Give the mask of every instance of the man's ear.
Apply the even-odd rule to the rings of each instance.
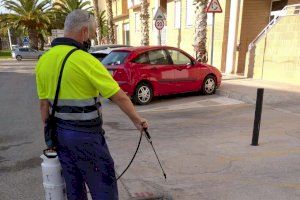
[[[84,36],[87,32],[88,34],[88,27],[84,26],[83,26],[81,30],[81,34]]]

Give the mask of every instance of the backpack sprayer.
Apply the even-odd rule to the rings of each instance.
[[[45,199],[48,200],[65,200],[67,199],[66,194],[66,189],[65,182],[64,178],[62,174],[62,168],[58,159],[56,152],[47,150],[42,151],[44,154],[40,156],[43,160],[42,165],[41,163],[42,168],[43,180],[43,184],[45,192]]]
[[[42,155],[40,156],[43,160],[42,164],[43,184],[45,192],[45,199],[48,200],[65,200],[67,199],[66,194],[66,187],[64,179],[62,173],[62,169],[56,153],[56,152],[49,150],[44,150]],[[141,133],[137,147],[135,152],[131,160],[128,165],[125,169],[117,179],[117,180],[121,178],[131,165],[139,149],[143,133],[147,140],[150,144],[154,152],[161,169],[163,173],[163,175],[166,181],[166,174],[162,166],[154,147],[149,133],[145,127],[142,133]]]

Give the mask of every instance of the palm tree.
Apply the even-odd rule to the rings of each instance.
[[[150,45],[149,44],[149,20],[150,16],[148,10],[149,5],[147,1],[148,0],[142,0],[141,3],[141,11],[140,15],[141,25],[141,32],[142,36],[141,45],[146,46]]]
[[[98,44],[100,44],[103,39],[104,38],[108,36],[108,23],[107,23],[105,10],[101,11],[100,10],[98,17],[99,34],[99,36],[100,43]]]
[[[79,9],[85,10],[89,12],[90,13],[92,13],[92,6],[89,6],[92,4],[88,1],[80,0],[61,0],[54,2],[52,6],[52,13],[53,11],[52,19],[51,19],[54,23],[51,24],[56,28],[61,29],[64,27],[64,22],[66,18],[66,16],[74,10]]]
[[[97,37],[97,41],[96,39],[97,43],[95,44],[100,44],[101,41],[100,36],[100,32],[101,32],[99,24],[99,16],[100,12],[99,14],[98,0],[93,0],[93,4],[94,8],[93,11],[94,9],[94,14],[96,21],[97,29],[96,27]]]
[[[112,0],[106,0],[107,13],[108,21],[107,19],[108,23],[108,37],[109,43],[114,44],[115,42],[114,28],[113,17],[112,4]]]
[[[17,29],[24,26],[28,33],[30,41],[30,46],[35,49],[38,49],[38,31],[41,30],[46,29],[50,23],[50,19],[49,17],[50,13],[49,11],[51,7],[50,0],[3,0],[3,6],[11,12],[7,14],[0,14],[0,23],[6,23],[6,25]]]
[[[196,6],[195,13],[195,28],[194,39],[194,43],[193,45],[196,52],[196,58],[198,61],[206,63],[208,59],[207,56],[206,42],[207,40],[207,14],[205,9],[206,9],[208,2],[208,0],[194,0],[194,5]]]
[[[74,10],[78,9],[85,10],[89,12],[91,12],[93,7],[89,5],[91,5],[90,1],[78,0],[60,0],[53,3],[53,10],[55,13],[61,17],[63,17],[63,21],[64,21],[66,16]]]

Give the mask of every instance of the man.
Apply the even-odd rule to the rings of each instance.
[[[118,199],[118,193],[113,161],[110,154],[103,135],[104,131],[102,128],[102,118],[99,112],[100,103],[97,98],[98,94],[105,98],[109,98],[125,112],[139,131],[148,127],[147,121],[139,116],[130,100],[117,84],[103,65],[96,59],[85,51],[87,51],[86,45],[89,39],[93,38],[96,28],[95,19],[86,12],[81,10],[75,10],[68,15],[65,22],[64,33],[64,37],[55,39],[52,43],[52,48],[41,57],[36,67],[36,80],[42,118],[44,125],[49,115],[49,110],[53,102],[61,66],[64,58],[73,48],[79,48],[68,59],[64,67],[56,113],[57,134],[58,144],[56,150],[63,169],[63,174],[66,180],[67,196],[69,200],[83,200],[87,199],[85,184],[89,187],[93,200],[113,200]]]

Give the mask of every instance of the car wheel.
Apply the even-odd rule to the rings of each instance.
[[[16,58],[19,62],[20,61],[22,60],[22,56],[18,55],[17,54]]]
[[[214,76],[210,75],[209,75],[204,79],[204,83],[203,81],[201,92],[206,95],[211,95],[215,93],[216,91],[216,78]]]
[[[151,86],[149,84],[145,83],[141,83],[136,87],[135,94],[133,97],[133,100],[135,104],[141,105],[145,105],[150,103],[153,97],[153,90]]]

